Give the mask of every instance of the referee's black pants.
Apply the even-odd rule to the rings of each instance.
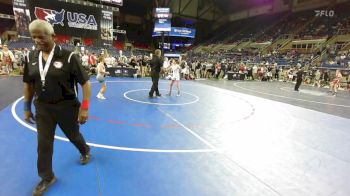
[[[151,91],[150,89],[149,96],[153,96],[154,92],[156,92],[156,95],[160,95],[158,87],[159,79],[160,75],[159,77],[159,72],[151,72],[152,84]]]
[[[83,137],[79,130],[78,116],[79,112],[80,104],[78,100],[67,100],[54,104],[43,103],[36,100],[34,102],[36,109],[36,121],[38,134],[37,135],[38,144],[37,149],[38,157],[37,161],[37,165],[38,173],[41,178],[45,180],[50,180],[54,175],[52,168],[52,159],[54,142],[55,130],[57,125],[60,127],[66,136],[74,145],[79,151],[82,155],[86,155],[90,150]]]
[[[302,79],[297,79],[296,82],[294,90],[297,91],[298,91],[300,86],[302,82]]]

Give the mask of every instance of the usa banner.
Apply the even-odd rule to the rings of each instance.
[[[56,33],[62,35],[68,35],[80,37],[85,38],[98,38],[100,34],[100,23],[101,9],[96,7],[86,6],[55,0],[30,0],[30,12],[32,19],[40,19],[48,21],[54,28]]]
[[[25,37],[29,37],[30,36],[28,27],[31,20],[30,14],[29,5],[27,0],[13,0],[13,10],[16,24],[16,28],[19,36]]]
[[[104,44],[112,44],[113,40],[113,13],[112,11],[102,10],[101,14],[101,39]]]

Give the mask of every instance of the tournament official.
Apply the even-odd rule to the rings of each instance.
[[[149,97],[151,98],[154,96],[154,92],[155,92],[157,97],[159,97],[162,95],[159,93],[158,84],[160,75],[160,71],[161,71],[163,65],[163,61],[161,58],[161,50],[157,49],[156,51],[155,49],[155,54],[153,57],[150,62],[151,71],[152,85],[151,89],[149,93]]]
[[[89,79],[77,56],[73,52],[66,50],[55,44],[54,40],[55,36],[53,27],[46,21],[37,19],[31,22],[29,26],[29,30],[32,38],[36,46],[36,50],[29,53],[29,61],[25,64],[23,80],[24,84],[24,118],[28,123],[32,123],[36,122],[37,130],[37,154],[38,152],[37,166],[38,174],[42,179],[33,191],[33,195],[41,195],[57,180],[52,169],[52,161],[55,131],[57,125],[61,128],[66,136],[74,145],[79,151],[81,155],[80,160],[80,164],[87,164],[91,159],[90,149],[79,130],[79,123],[84,124],[88,119],[89,104],[91,92]],[[81,84],[83,91],[83,100],[81,104],[78,99],[77,83]],[[36,112],[34,117],[31,109],[31,105],[33,98]]]
[[[296,83],[294,89],[295,91],[299,91],[299,88],[301,84],[303,79],[304,69],[305,68],[301,68],[297,71],[296,76]]]

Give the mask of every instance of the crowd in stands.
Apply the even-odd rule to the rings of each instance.
[[[276,40],[284,36],[288,35],[296,39],[328,38],[339,33],[350,33],[350,14],[348,10],[350,3],[346,3],[340,4],[334,7],[329,7],[319,8],[319,10],[324,10],[333,11],[334,15],[330,16],[316,16],[315,10],[310,10],[299,12],[286,12],[263,16],[258,16],[229,23],[224,25],[211,34],[211,38],[204,42],[206,45],[223,43],[227,44],[234,43],[239,43],[247,39],[259,42],[263,42]]]
[[[23,73],[23,65],[29,52],[30,51],[26,48],[15,48],[11,50],[9,48],[7,44],[5,44],[0,47],[0,75],[8,75],[13,72],[17,71],[17,73]]]
[[[148,50],[141,50],[135,49],[131,51],[129,50],[119,50],[113,47],[103,47],[105,48],[90,46],[75,46],[70,43],[64,43],[59,45],[63,46],[62,47],[75,52],[80,56],[83,64],[87,69],[93,71],[97,64],[96,61],[100,55],[104,55],[108,56],[106,61],[108,62],[107,67],[122,65],[129,66],[130,62],[132,67],[133,65],[132,61],[137,60],[138,62],[147,57],[144,56],[150,53]],[[34,49],[34,44],[30,41],[21,40],[19,41],[9,42],[0,46],[0,75],[23,74],[23,67],[24,63],[28,57],[29,52]]]
[[[339,50],[335,44],[334,46],[327,48],[321,64],[322,67],[334,67],[343,68],[350,67],[350,51],[347,50],[343,51]]]
[[[319,49],[303,53],[293,49],[282,51],[274,48],[268,52],[261,53],[257,48],[237,48],[220,50],[198,51],[192,49],[185,54],[180,61],[181,67],[181,75],[183,79],[218,78],[226,78],[230,72],[238,73],[243,80],[271,81],[275,80],[288,82],[294,80],[296,71],[300,67],[304,67],[305,73],[304,82],[310,84],[317,83],[317,86],[328,86],[334,75],[336,69],[346,71],[342,80],[344,88],[349,83],[350,55],[350,47],[346,47],[350,43],[342,43],[342,45],[334,44],[320,47]],[[323,38],[328,39],[340,33],[350,34],[350,15],[346,6],[350,6],[350,2],[326,9],[334,10],[334,15],[330,17],[316,17],[315,12],[311,10],[294,13],[282,13],[263,16],[259,16],[237,21],[227,24],[217,30],[209,41],[205,41],[202,45],[228,44],[233,43],[239,44],[247,40],[258,42],[272,42],[286,35],[294,39],[314,39]],[[150,58],[149,51],[141,50],[120,50],[108,45],[102,49],[93,45],[81,47],[68,42],[60,45],[65,48],[76,52],[81,58],[83,65],[90,74],[94,74],[99,56],[104,55],[106,59],[106,67],[130,67],[135,68],[140,76],[149,76],[150,70],[148,63]],[[28,53],[34,45],[31,41],[20,40],[4,44],[0,50],[0,57],[1,65],[0,74],[9,74],[15,71],[23,73],[23,63]],[[162,73],[163,78],[167,78],[167,73]],[[165,65],[170,60],[165,59]],[[322,59],[316,63],[316,59]]]
[[[335,72],[337,69],[343,71],[341,86],[345,88],[349,88],[350,52],[349,42],[341,43],[335,43],[331,45],[321,44],[304,53],[297,49],[279,50],[280,46],[264,51],[251,47],[239,47],[240,44],[248,41],[258,43],[273,42],[280,39],[305,40],[316,40],[322,38],[327,42],[332,36],[350,34],[350,15],[347,8],[350,6],[350,2],[322,8],[319,10],[325,10],[332,11],[335,15],[317,16],[314,10],[310,10],[292,13],[283,13],[264,16],[260,16],[232,22],[224,25],[211,35],[213,37],[202,42],[199,46],[211,46],[203,50],[196,50],[196,47],[187,52],[187,60],[195,63],[194,68],[199,64],[198,69],[193,69],[196,77],[219,78],[227,76],[228,72],[240,73],[241,79],[248,80],[270,81],[275,80],[288,82],[295,79],[295,74],[299,67],[303,67],[305,71],[304,82],[308,84],[316,83],[316,86],[329,86],[329,82],[335,77]],[[223,44],[230,45],[232,49],[225,49],[225,47],[215,47]]]
[[[231,50],[220,52],[196,52],[192,51],[183,56],[180,62],[181,68],[181,77],[186,80],[206,78],[214,78],[218,79],[227,78],[228,73],[238,73],[241,80],[275,81],[282,81],[287,82],[294,81],[298,67],[305,67],[305,73],[304,82],[307,84],[313,84],[317,86],[328,86],[334,76],[335,70],[330,68],[350,68],[350,51],[346,51],[340,52],[334,55],[329,55],[327,61],[332,67],[316,67],[311,64],[310,59],[313,59],[315,54],[300,54],[293,50],[282,54],[278,52],[274,52],[263,55],[254,55],[247,52],[237,53]],[[107,48],[103,49],[95,47],[87,47],[85,48],[77,47],[71,44],[64,44],[61,46],[76,52],[80,57],[84,68],[92,75],[96,73],[96,67],[99,56],[104,54],[105,58],[105,65],[107,68],[114,67],[129,67],[137,70],[137,75],[142,77],[149,76],[150,72],[149,61],[151,57],[148,52],[138,51],[131,52],[129,51],[121,51],[114,48]],[[0,53],[0,58],[2,66],[0,74],[8,75],[16,70],[18,74],[23,72],[23,65],[30,50],[26,47],[21,48],[21,46],[33,46],[25,42],[21,45],[17,43],[8,44],[17,48],[9,49],[8,45],[4,44]],[[350,78],[349,74],[345,74],[340,86],[347,88]],[[167,78],[167,73],[162,73],[163,78]],[[165,59],[165,64],[171,59]],[[328,50],[332,51],[335,49],[331,48]]]
[[[296,73],[300,67],[304,67],[304,83],[314,85],[319,87],[328,86],[335,76],[335,71],[341,68],[344,72],[340,85],[343,89],[350,89],[350,52],[342,53],[341,56],[335,56],[340,66],[322,67],[311,66],[310,59],[314,58],[312,54],[299,54],[293,50],[284,54],[279,54],[278,52],[265,55],[234,54],[230,53],[213,52],[209,53],[203,52],[198,53],[192,52],[188,52],[186,57],[190,62],[191,71],[195,76],[197,78],[215,78],[219,79],[227,76],[229,72],[237,74],[240,78],[236,79],[245,80],[270,81],[279,81],[288,82],[295,81]],[[346,61],[346,65],[342,63]]]

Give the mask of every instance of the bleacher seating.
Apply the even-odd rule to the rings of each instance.
[[[112,55],[112,56],[119,57],[119,49],[110,46],[104,48],[92,46],[84,46],[84,49],[89,51],[89,52],[97,54],[101,54],[103,51],[103,50],[107,49],[108,53]],[[33,49],[31,48],[35,45],[34,44],[30,39],[24,39],[26,40],[12,41],[11,41],[8,43],[9,49],[14,50],[12,49],[20,48],[24,48]],[[142,55],[148,55],[149,53],[149,51],[148,50],[144,50],[134,49],[133,52],[126,50],[123,50],[123,55],[129,57],[133,55],[135,56]],[[72,44],[61,44],[62,47],[72,51],[74,51],[76,47]]]

